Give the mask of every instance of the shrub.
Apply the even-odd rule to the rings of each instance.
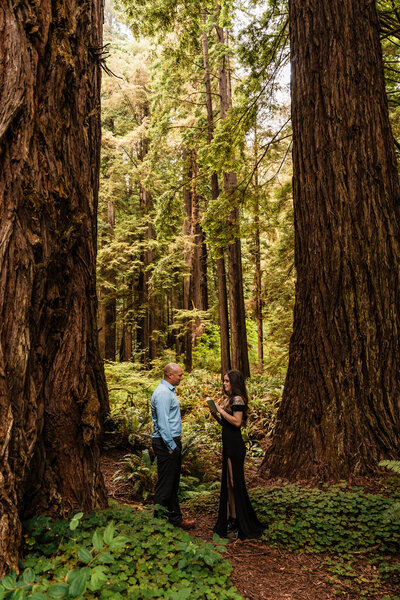
[[[316,489],[303,488],[297,485],[267,486],[250,490],[249,494],[254,507],[261,521],[265,522],[268,526],[264,534],[264,540],[273,545],[282,545],[291,550],[300,550],[308,552],[323,552],[327,551],[338,553],[366,552],[378,545],[381,552],[396,553],[400,545],[400,523],[396,515],[392,515],[389,509],[395,504],[394,500],[377,495],[366,494],[359,488],[355,488],[351,491],[343,491],[340,485]],[[216,512],[218,492],[211,492],[197,496],[195,500],[185,502],[186,506],[190,509],[195,506],[197,512]]]
[[[335,553],[364,552],[378,544],[382,552],[396,552],[400,543],[400,524],[398,519],[385,519],[386,510],[393,504],[393,500],[376,495],[366,494],[357,488],[353,491],[343,491],[340,486],[328,486],[324,489],[304,489],[297,485],[289,485],[282,487],[252,490],[252,499],[261,519],[270,524],[264,536],[271,543],[284,545],[292,550],[302,549],[311,552],[334,551]]]
[[[26,543],[28,550],[21,565],[21,575],[11,573],[0,580],[0,598],[8,600],[46,600],[50,598],[70,599],[75,598],[110,600],[135,600],[160,597],[177,600],[206,598],[215,599],[242,599],[230,581],[231,564],[220,556],[225,549],[221,542],[216,546],[192,539],[187,533],[162,520],[153,518],[149,510],[138,511],[126,506],[116,505],[105,511],[97,511],[85,516],[80,513],[74,516],[71,521],[52,521],[46,517],[38,517],[28,522]]]
[[[141,455],[129,454],[125,456],[121,462],[122,466],[114,475],[114,481],[129,481],[132,485],[132,498],[141,501],[146,501],[153,494],[157,477],[157,468],[156,461],[152,461],[148,450],[146,449],[141,452]]]
[[[151,414],[145,409],[140,410],[130,407],[122,407],[108,416],[105,423],[106,435],[106,440],[109,445],[120,447],[129,447],[136,450],[150,449],[152,441],[152,423]]]

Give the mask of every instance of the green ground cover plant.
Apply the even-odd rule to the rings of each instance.
[[[396,499],[373,494],[365,494],[361,488],[354,487],[349,491],[344,489],[342,484],[311,489],[291,484],[280,486],[269,486],[253,488],[249,493],[254,507],[260,519],[268,525],[263,540],[272,545],[280,545],[293,551],[318,552],[330,551],[339,554],[350,554],[356,552],[364,552],[377,546],[384,553],[394,553],[400,550],[400,522],[390,509],[396,503]],[[196,512],[215,512],[217,504],[215,492],[205,493],[195,499]],[[191,509],[191,501],[186,501],[186,507]]]
[[[361,487],[349,487],[344,483],[330,486],[326,484],[320,488],[305,488],[299,485],[264,486],[252,489],[249,494],[254,507],[260,519],[268,525],[262,540],[273,546],[283,547],[289,550],[311,553],[324,553],[324,567],[336,578],[342,578],[337,593],[343,593],[343,586],[352,585],[354,590],[360,584],[360,598],[372,591],[370,585],[377,587],[381,581],[387,581],[393,584],[400,583],[400,564],[398,559],[400,548],[400,522],[396,508],[400,494],[399,478],[388,485],[385,478],[382,487],[386,495],[365,493]],[[200,493],[194,500],[185,501],[186,508],[198,512],[216,513],[218,503],[218,491]],[[362,573],[365,566],[360,563],[361,559],[370,565],[372,575],[369,583]]]
[[[269,543],[283,545],[292,550],[302,550],[310,552],[323,552],[327,550],[342,554],[365,551],[378,545],[382,552],[394,553],[400,549],[400,521],[389,516],[388,511],[394,503],[393,499],[371,494],[366,494],[358,488],[348,491],[340,484],[319,489],[305,489],[297,485],[288,485],[280,487],[253,490],[252,496],[256,509],[262,520],[270,524],[265,535]]]
[[[6,600],[45,600],[55,598],[63,599],[140,600],[150,598],[165,598],[177,600],[192,598],[204,598],[212,600],[228,599],[237,600],[242,599],[230,581],[231,564],[222,557],[225,547],[220,539],[216,545],[195,540],[185,532],[160,519],[154,519],[150,510],[135,510],[130,507],[114,504],[111,508],[86,515],[78,513],[69,521],[51,521],[47,516],[36,517],[27,523],[26,548],[19,576],[12,572],[0,581],[0,598]]]

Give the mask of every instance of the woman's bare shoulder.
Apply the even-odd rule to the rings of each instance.
[[[244,405],[245,403],[242,397],[240,396],[234,396],[232,402],[233,405]]]

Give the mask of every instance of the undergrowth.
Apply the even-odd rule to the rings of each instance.
[[[333,587],[333,593],[342,597],[350,592],[355,594],[361,599],[400,600],[400,595],[381,595],[388,584],[394,591],[400,584],[400,522],[396,508],[400,493],[399,480],[383,491],[390,492],[390,497],[364,493],[362,488],[345,488],[345,484],[312,489],[295,485],[267,486],[250,490],[249,495],[258,516],[267,526],[262,540],[269,545],[297,552],[319,553],[326,576],[324,581]],[[184,504],[189,511],[217,514],[219,491],[203,492]]]
[[[163,598],[177,600],[204,598],[212,600],[229,599],[238,600],[242,599],[230,581],[231,564],[220,556],[225,550],[224,543],[219,538],[216,546],[192,538],[185,532],[160,519],[153,518],[151,511],[133,509],[127,506],[115,505],[107,510],[94,512],[85,516],[81,512],[74,516],[70,522],[64,520],[52,521],[47,517],[36,517],[27,523],[26,549],[19,576],[12,572],[0,580],[0,598],[6,600],[46,600],[50,598],[68,599],[135,600],[151,598]]]
[[[263,538],[268,544],[283,546],[293,551],[346,553],[363,552],[378,545],[382,552],[394,553],[400,550],[400,520],[390,511],[396,500],[376,495],[364,493],[359,487],[345,492],[339,484],[321,489],[316,488],[312,489],[304,488],[298,485],[267,486],[250,490],[249,494],[253,505],[261,521],[268,525]],[[199,494],[193,502],[196,512],[215,512],[218,506],[217,499],[218,492]],[[192,507],[190,500],[185,503],[187,509]]]

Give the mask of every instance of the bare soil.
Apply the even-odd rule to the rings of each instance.
[[[245,600],[332,600],[338,598],[346,600],[400,600],[400,587],[390,583],[383,585],[377,582],[377,571],[361,556],[356,568],[357,578],[336,577],[324,563],[326,556],[290,552],[283,549],[271,547],[258,540],[238,540],[228,543],[225,556],[232,564],[232,581]],[[113,449],[102,456],[102,470],[110,497],[120,502],[134,506],[140,504],[131,500],[129,483],[115,483],[112,478],[119,467],[119,463],[125,452]],[[196,519],[195,527],[190,534],[211,543],[213,534],[212,529],[216,518],[211,515],[194,513],[186,515]],[[249,487],[274,483],[264,480],[254,473],[250,473],[248,480]],[[373,482],[364,481],[364,486],[373,489]]]

